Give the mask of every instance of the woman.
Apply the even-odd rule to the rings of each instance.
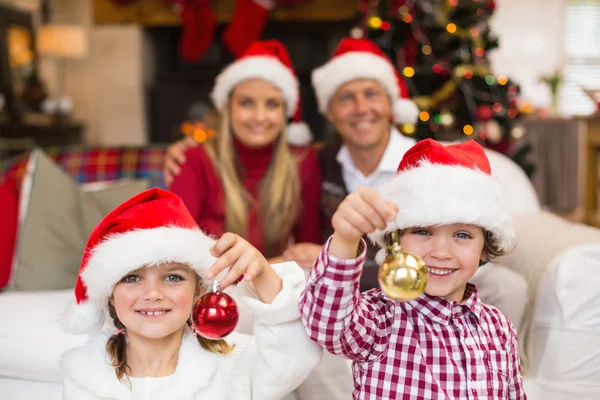
[[[196,221],[206,233],[218,236],[227,231],[236,233],[245,238],[273,262],[283,253],[290,241],[320,243],[318,204],[321,179],[316,153],[307,146],[311,138],[306,125],[299,122],[300,108],[298,82],[285,47],[279,41],[261,41],[255,43],[237,60],[222,71],[216,80],[212,95],[213,102],[221,115],[220,129],[217,134],[202,145],[188,150],[180,174],[175,177],[169,189],[181,197]],[[287,117],[293,117],[294,125],[286,127]]]

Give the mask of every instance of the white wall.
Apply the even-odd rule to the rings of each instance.
[[[539,82],[539,77],[553,72],[557,68],[562,66],[564,58],[564,14],[565,0],[496,0],[497,7],[490,23],[493,32],[499,37],[501,47],[491,52],[490,57],[494,71],[496,75],[505,75],[516,81],[521,86],[523,98],[532,101],[535,105],[546,106],[550,104],[550,93],[546,86]]]
[[[142,29],[138,26],[97,26],[93,24],[92,0],[51,0],[52,22],[83,25],[88,33],[89,55],[83,60],[67,60],[65,64],[64,90],[73,100],[74,106],[73,117],[84,122],[87,128],[86,135],[86,143],[109,146],[124,145],[141,145],[147,142],[143,93]],[[57,79],[57,60],[40,58],[40,71],[43,80],[47,85],[51,94],[56,93]],[[39,9],[40,0],[0,0],[1,4],[32,10]]]
[[[89,34],[89,56],[80,61],[70,61],[66,64],[65,93],[72,96],[75,108],[74,117],[84,120],[88,126],[87,143],[110,146],[115,145],[138,145],[146,143],[146,130],[144,112],[142,65],[142,29],[138,26],[95,26],[92,21],[93,13],[91,0],[52,0],[52,22],[81,24],[86,27]],[[53,60],[46,60],[43,65],[48,83],[55,81],[52,72]]]

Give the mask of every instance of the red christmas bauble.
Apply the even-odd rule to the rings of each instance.
[[[482,121],[486,121],[490,120],[493,116],[494,112],[492,108],[489,104],[482,104],[477,107],[476,114],[477,120]]]
[[[197,333],[206,338],[215,340],[223,338],[232,332],[235,328],[239,319],[239,314],[237,305],[233,298],[217,289],[203,295],[197,302],[194,307],[192,315],[192,322]]]

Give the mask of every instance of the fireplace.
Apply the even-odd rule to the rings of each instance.
[[[222,68],[234,60],[225,47],[218,39],[213,43],[202,59],[194,63],[186,63],[178,56],[179,27],[145,28],[144,37],[146,50],[144,66],[146,107],[150,141],[154,143],[171,142],[181,137],[180,126],[183,121],[187,120],[190,113],[203,108],[203,104],[210,104],[209,95],[215,78]],[[311,70],[327,61],[340,38],[346,35],[353,25],[352,22],[328,23],[286,23],[276,22],[268,24],[262,38],[281,40],[288,48],[299,79],[303,105],[303,119],[309,124],[316,139],[323,139],[326,126],[324,119],[318,114],[316,101],[311,84]],[[218,38],[223,27],[219,27],[216,36]]]

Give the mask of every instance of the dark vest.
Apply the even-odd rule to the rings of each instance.
[[[348,194],[343,178],[341,165],[337,162],[336,157],[341,145],[338,141],[333,143],[329,143],[320,149],[318,155],[322,177],[322,185],[320,199],[320,204],[322,235],[323,243],[333,234],[333,228],[331,222],[333,215],[342,201]],[[379,248],[371,243],[366,236],[364,238],[367,244],[367,258],[361,278],[360,283],[360,291],[366,291],[379,286],[377,278],[379,266],[375,261],[375,256]]]

